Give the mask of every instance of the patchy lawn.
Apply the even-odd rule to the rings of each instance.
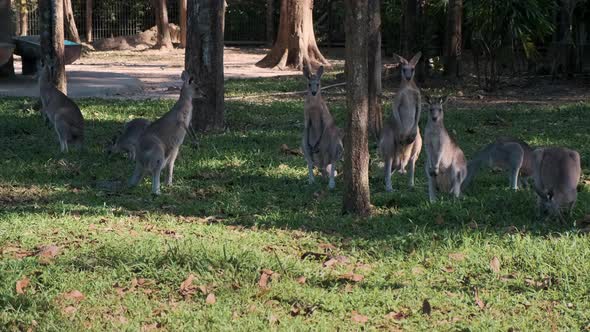
[[[1,99],[0,109],[0,221],[0,330],[210,330],[357,330],[362,328],[396,330],[580,330],[590,328],[590,238],[573,225],[590,209],[589,187],[582,183],[574,217],[564,225],[535,219],[533,191],[509,191],[507,175],[485,171],[461,201],[445,197],[437,204],[428,204],[422,154],[414,191],[406,188],[406,178],[394,174],[394,193],[385,193],[379,162],[372,142],[371,185],[375,216],[365,221],[341,215],[342,179],[338,177],[336,190],[328,193],[326,180],[309,187],[303,157],[281,151],[282,143],[296,149],[302,129],[302,98],[297,96],[263,97],[241,100],[237,97],[274,91],[293,91],[305,88],[301,78],[278,78],[227,82],[228,132],[201,137],[197,146],[187,139],[176,165],[175,184],[156,198],[150,196],[149,181],[130,191],[110,191],[128,179],[134,166],[122,156],[107,157],[103,149],[125,120],[135,117],[154,118],[168,110],[174,101],[79,100],[87,125],[87,149],[61,156],[54,132],[46,127],[38,114],[27,109],[24,99]],[[500,135],[515,135],[535,145],[563,145],[580,151],[585,175],[589,173],[590,141],[588,136],[590,104],[581,103],[560,107],[527,105],[496,108],[483,102],[477,110],[450,105],[444,121],[468,156]],[[339,125],[344,127],[344,97],[336,89],[330,97],[330,105]]]

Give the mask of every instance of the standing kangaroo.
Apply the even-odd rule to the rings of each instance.
[[[553,148],[539,148],[533,151],[533,167],[534,189],[538,197],[538,208],[539,216],[543,217],[548,215],[562,219],[562,210],[566,209],[571,214],[577,199],[577,187],[581,174],[580,154],[576,151],[564,148],[555,147]]]
[[[468,172],[465,180],[462,185],[463,192],[467,188],[482,167],[497,168],[510,171],[509,179],[511,189],[517,190],[519,186],[519,181],[521,189],[525,185],[526,181],[533,173],[533,163],[532,159],[533,149],[525,142],[521,140],[513,138],[499,138],[493,143],[489,144],[479,151],[475,155],[468,163]]]
[[[341,133],[329,111],[328,107],[321,95],[321,86],[320,81],[325,67],[320,66],[316,74],[311,74],[308,67],[304,66],[303,73],[308,82],[307,94],[304,103],[304,129],[302,141],[302,148],[308,167],[308,180],[310,184],[314,184],[313,166],[319,167],[323,175],[329,175],[329,189],[335,189],[336,162],[342,158],[343,149]]]
[[[144,131],[150,124],[150,121],[142,118],[136,118],[124,124],[123,132],[119,136],[114,139],[113,143],[107,150],[108,154],[123,152],[127,153],[128,157],[132,160],[136,160],[136,145],[141,135]]]
[[[136,148],[136,166],[133,174],[129,181],[129,187],[135,187],[143,177],[146,170],[152,175],[152,193],[156,195],[160,195],[160,175],[162,170],[168,166],[168,176],[166,182],[167,185],[171,185],[173,178],[174,164],[192,118],[193,106],[192,99],[201,97],[201,92],[195,85],[193,78],[189,76],[187,72],[183,71],[181,77],[183,81],[179,99],[169,112],[165,114],[160,118],[149,125],[140,136]]]
[[[60,145],[60,152],[69,152],[69,144],[74,144],[82,148],[84,140],[84,120],[81,112],[78,106],[52,83],[54,68],[54,64],[49,62],[48,60],[44,60],[39,74],[38,81],[42,106],[41,113],[47,122],[53,126],[57,134]]]
[[[421,94],[414,80],[415,67],[421,56],[420,51],[409,61],[398,55],[394,55],[399,59],[401,71],[401,79],[400,88],[393,100],[393,106],[391,116],[388,122],[385,123],[379,143],[379,152],[385,163],[384,171],[386,191],[392,191],[391,179],[392,169],[402,174],[406,174],[406,166],[409,165],[409,186],[413,188],[414,184],[415,165],[422,148],[422,139],[419,128],[419,120],[421,112]]]
[[[429,115],[427,124],[425,130],[425,141],[427,157],[425,164],[425,170],[428,178],[429,202],[436,202],[436,191],[450,192],[457,198],[461,195],[461,185],[467,174],[466,162],[463,151],[460,148],[450,136],[445,128],[443,120],[444,116],[443,105],[446,101],[448,97],[433,98],[426,96],[427,102],[429,106]]]

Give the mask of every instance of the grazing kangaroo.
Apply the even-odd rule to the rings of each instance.
[[[316,166],[321,170],[323,176],[329,175],[329,189],[335,189],[336,162],[341,159],[343,151],[342,136],[340,129],[337,127],[333,118],[329,111],[328,107],[321,95],[321,86],[320,81],[325,67],[320,66],[316,74],[311,74],[308,67],[304,66],[303,74],[308,81],[308,88],[304,103],[304,129],[302,141],[302,148],[308,167],[308,180],[310,184],[314,183],[313,167]]]
[[[419,120],[421,112],[421,94],[414,80],[415,67],[421,56],[420,51],[409,61],[398,55],[394,55],[399,59],[401,71],[401,79],[400,88],[393,100],[393,106],[391,116],[388,122],[385,123],[379,143],[379,153],[385,162],[384,171],[386,192],[392,191],[391,179],[392,169],[402,174],[406,174],[406,166],[409,165],[409,186],[414,187],[415,165],[422,148],[422,139],[419,128]]]
[[[137,118],[125,123],[122,134],[117,137],[113,140],[113,144],[106,150],[108,154],[123,152],[121,153],[127,153],[128,157],[132,160],[136,160],[136,143],[138,142],[139,138],[146,128],[150,125],[150,121],[142,118]]]
[[[519,182],[521,188],[525,186],[527,177],[532,176],[533,170],[532,154],[533,150],[527,143],[521,140],[513,138],[499,138],[493,143],[489,144],[479,151],[475,155],[468,163],[467,170],[468,168],[467,176],[462,185],[462,192],[466,189],[478,173],[482,167],[498,168],[510,171],[509,179],[511,189],[517,190],[519,187]]]
[[[69,144],[73,144],[82,147],[84,140],[84,120],[81,112],[78,106],[52,83],[54,64],[47,60],[43,60],[41,69],[38,77],[38,81],[42,106],[41,112],[46,122],[51,124],[54,128],[57,134],[60,145],[60,152],[69,152]]]
[[[566,209],[571,214],[577,199],[577,187],[581,174],[580,156],[578,152],[565,148],[553,147],[555,148],[539,148],[533,151],[533,167],[534,189],[538,197],[538,211],[540,218],[548,215],[562,219],[562,210]]]
[[[443,105],[446,101],[448,97],[433,98],[426,96],[427,102],[429,106],[429,115],[427,124],[425,130],[425,141],[427,157],[425,164],[425,169],[428,179],[429,200],[432,202],[436,201],[436,191],[450,192],[457,198],[461,195],[461,185],[467,174],[466,160],[463,152],[448,133],[444,125],[443,118],[444,118]]]
[[[189,76],[187,72],[183,71],[181,77],[183,81],[179,99],[169,112],[165,114],[160,118],[149,125],[140,136],[136,148],[136,166],[133,174],[129,181],[129,187],[135,187],[143,177],[147,170],[152,176],[152,193],[156,195],[160,195],[160,175],[162,170],[168,166],[168,176],[166,182],[167,185],[171,185],[173,178],[174,164],[192,118],[193,106],[192,102],[194,98],[198,98],[202,97],[202,93],[196,86],[193,78]]]

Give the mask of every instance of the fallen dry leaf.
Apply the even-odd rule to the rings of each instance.
[[[550,277],[546,277],[541,280],[542,281],[537,281],[532,278],[525,278],[525,282],[528,286],[533,287],[539,289],[547,289],[552,284],[552,280]]]
[[[448,257],[453,260],[458,261],[463,261],[465,258],[465,254],[461,253],[451,253],[447,255],[449,256]]]
[[[280,151],[285,154],[297,155],[298,156],[303,155],[302,151],[298,148],[292,148],[294,149],[289,148],[287,144],[282,144],[280,147]]]
[[[425,269],[423,267],[417,266],[411,269],[412,274],[415,275],[421,275],[425,273]]]
[[[454,272],[454,268],[451,266],[445,266],[444,268],[443,266],[443,271],[448,272],[446,273],[450,273]]]
[[[8,246],[0,249],[0,253],[5,254],[11,254],[13,258],[18,259],[20,259],[34,255],[34,252],[26,250],[18,246]]]
[[[271,270],[267,269],[263,269],[261,272],[261,274],[258,285],[259,285],[260,288],[268,288],[268,283],[270,279],[270,277],[275,273]]]
[[[25,294],[25,288],[30,284],[30,280],[28,277],[24,276],[24,277],[17,281],[15,286],[17,295],[18,294]]]
[[[43,264],[47,264],[51,262],[59,253],[60,249],[58,246],[52,244],[52,245],[43,246],[39,248],[37,255],[39,258],[39,262]]]
[[[206,304],[210,304],[211,305],[216,303],[216,297],[214,293],[211,293],[207,295],[206,300]]]
[[[331,251],[336,249],[336,246],[333,245],[329,243],[321,243],[317,246],[322,249],[326,251]]]
[[[306,283],[306,278],[305,276],[301,276],[296,279],[297,283],[301,284],[302,285]]]
[[[70,315],[76,312],[77,310],[77,308],[73,306],[68,306],[66,307],[61,311],[65,314]]]
[[[364,278],[364,276],[359,274],[351,273],[347,273],[339,276],[338,279],[349,280],[349,281],[358,282],[362,281]]]
[[[85,298],[84,294],[77,290],[72,290],[72,291],[65,293],[62,294],[63,298],[79,302],[85,299]]]
[[[435,224],[439,225],[443,225],[445,222],[443,217],[441,216],[443,215],[437,215],[435,219]]]
[[[353,322],[363,324],[367,322],[369,318],[366,316],[360,314],[356,311],[352,311],[351,316],[351,318]]]
[[[338,263],[338,259],[337,261],[335,258],[331,258],[329,259],[323,263],[323,267],[328,268],[326,267],[330,267]]]
[[[426,315],[430,315],[432,310],[432,308],[428,300],[426,299],[424,299],[422,306],[422,313]]]
[[[147,323],[142,326],[141,331],[143,332],[147,332],[159,329],[160,328],[160,324],[156,322],[155,323],[147,324]]]
[[[494,256],[490,262],[490,266],[491,270],[495,273],[499,273],[500,271],[500,262],[498,258],[499,257]]]
[[[402,320],[408,317],[409,315],[403,312],[395,312],[393,311],[384,316],[384,318],[392,320]]]
[[[192,283],[195,278],[194,274],[190,274],[181,284],[179,290],[180,294],[185,297],[187,297],[192,295],[196,292],[196,288]]]
[[[481,309],[484,309],[485,307],[485,303],[481,300],[479,296],[479,292],[477,287],[474,287],[474,297],[476,305]]]

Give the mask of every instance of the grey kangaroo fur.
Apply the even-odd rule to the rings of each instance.
[[[444,125],[443,118],[444,118],[443,105],[446,101],[448,97],[433,98],[426,96],[429,107],[429,114],[424,137],[427,157],[425,163],[425,169],[428,180],[429,199],[431,203],[436,201],[436,191],[451,192],[457,199],[461,194],[461,185],[467,174],[467,168],[464,153],[448,133]]]
[[[422,148],[422,138],[420,134],[419,123],[421,111],[421,94],[414,80],[415,67],[421,56],[420,51],[409,61],[398,55],[394,55],[400,61],[401,77],[400,89],[393,99],[393,105],[390,119],[384,124],[379,144],[379,152],[385,163],[384,170],[385,183],[386,191],[392,191],[391,177],[392,173],[396,171],[402,174],[406,174],[406,166],[409,166],[409,186],[413,188],[415,181],[415,164],[418,158]]]
[[[168,176],[166,182],[167,185],[171,185],[173,178],[174,164],[179,152],[179,149],[183,142],[192,118],[193,108],[193,98],[198,98],[202,97],[202,93],[196,86],[193,78],[189,76],[187,72],[183,71],[181,77],[183,81],[179,99],[169,112],[165,114],[160,118],[149,125],[140,136],[136,148],[136,166],[133,174],[129,180],[129,187],[135,187],[144,176],[146,171],[150,173],[152,177],[152,193],[156,195],[160,195],[160,174],[165,167],[168,167]]]
[[[336,162],[340,160],[343,152],[342,135],[340,130],[336,125],[327,105],[321,95],[321,77],[325,68],[321,65],[315,74],[311,74],[308,67],[304,66],[303,73],[308,82],[308,87],[304,105],[304,129],[302,141],[302,148],[308,167],[308,180],[310,184],[314,183],[313,167],[316,166],[320,169],[323,175],[329,175],[329,189],[335,189]]]
[[[54,64],[47,60],[43,60],[38,79],[40,94],[42,105],[41,113],[46,121],[52,125],[58,137],[61,152],[68,152],[70,143],[82,147],[84,140],[84,121],[83,116],[78,106],[52,83],[52,76]]]
[[[141,135],[144,131],[151,123],[148,119],[138,118],[125,123],[122,133],[116,138],[111,146],[107,150],[108,154],[117,153],[126,153],[131,160],[136,160],[136,145]]]
[[[489,144],[475,154],[473,158],[468,163],[468,172],[467,177],[463,183],[462,188],[463,192],[469,186],[482,167],[497,168],[509,171],[509,180],[510,188],[516,190],[519,188],[519,182],[521,188],[525,186],[528,178],[532,176],[533,172],[533,159],[532,161],[533,148],[523,141],[518,139],[506,137],[502,137],[497,139],[494,143]]]
[[[557,217],[563,220],[562,210],[566,210],[571,214],[577,199],[577,187],[581,174],[580,156],[578,152],[570,149],[557,147],[550,148],[539,148],[533,151],[533,165],[534,189],[538,198],[538,213],[541,218],[546,216]]]

